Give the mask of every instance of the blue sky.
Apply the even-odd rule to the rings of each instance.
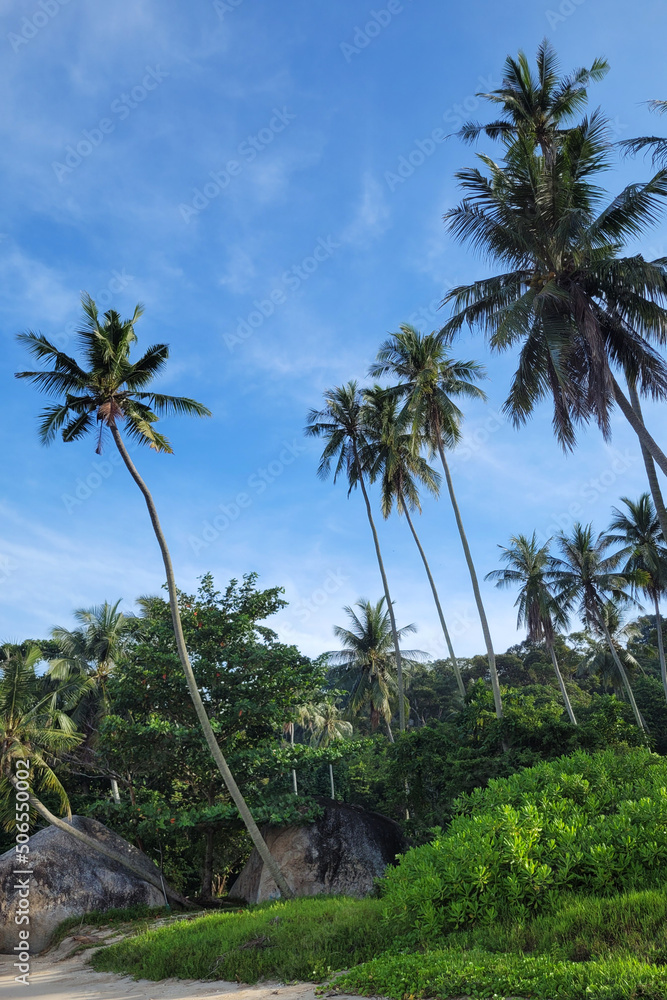
[[[37,442],[34,418],[43,401],[12,373],[27,364],[13,337],[19,329],[38,329],[72,351],[81,290],[127,314],[139,300],[147,310],[137,329],[141,345],[167,341],[172,354],[163,390],[193,396],[212,408],[213,420],[166,422],[175,455],[135,454],[158,503],[182,589],[193,589],[199,576],[210,569],[219,584],[256,570],[264,586],[283,585],[291,605],[278,620],[280,634],[312,655],[333,647],[332,625],[343,622],[342,606],[382,592],[361,498],[315,478],[318,444],[302,438],[305,415],[327,386],[363,375],[380,341],[405,320],[427,330],[440,326],[437,305],[449,286],[484,273],[486,265],[455,246],[444,232],[441,215],[459,199],[453,172],[475,158],[470,147],[430,140],[434,130],[454,131],[463,118],[488,115],[474,94],[498,85],[505,56],[522,47],[532,56],[542,36],[551,38],[567,70],[606,54],[613,70],[591,95],[612,117],[619,138],[662,129],[641,102],[667,96],[664,66],[667,9],[659,2],[603,0],[471,0],[463,5],[417,0],[270,3],[266,0],[116,0],[112,5],[56,0],[0,0],[2,58],[0,324],[3,340],[1,441],[0,640],[44,636],[54,624],[69,624],[73,608],[157,592],[164,576],[142,499],[110,448],[97,459],[91,440],[43,449]],[[603,527],[618,496],[644,490],[643,465],[632,433],[617,421],[610,446],[593,429],[582,435],[578,452],[565,458],[552,438],[547,406],[519,433],[499,415],[514,358],[490,356],[481,337],[464,336],[455,350],[489,365],[488,404],[469,407],[464,445],[451,459],[461,506],[480,574],[497,566],[497,546],[517,531],[550,533],[576,516]],[[420,525],[460,656],[483,650],[452,512],[444,499],[426,503]],[[400,624],[417,623],[416,646],[442,656],[442,644],[422,567],[404,522],[391,521],[379,527]],[[512,595],[483,586],[496,645],[501,651],[517,639]],[[606,178],[611,191],[650,173],[643,161],[622,163]],[[663,226],[642,245],[647,256],[667,254]],[[658,435],[664,422],[649,406],[646,417]]]

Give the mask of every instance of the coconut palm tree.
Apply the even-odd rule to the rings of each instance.
[[[321,456],[318,468],[318,477],[327,479],[334,464],[333,483],[343,474],[348,481],[348,496],[355,487],[360,486],[365,505],[381,576],[393,642],[397,676],[399,708],[399,727],[402,732],[405,728],[404,685],[399,631],[396,625],[395,615],[377,532],[365,480],[373,457],[364,420],[363,397],[357,382],[353,380],[342,386],[327,390],[324,395],[325,403],[323,410],[311,410],[307,418],[306,435],[325,439],[326,444]]]
[[[538,48],[535,74],[532,70],[526,56],[521,50],[516,58],[508,56],[505,63],[501,86],[488,93],[477,93],[477,97],[485,99],[500,109],[501,117],[486,125],[471,121],[464,123],[457,135],[467,142],[475,142],[481,135],[510,142],[520,137],[529,137],[548,161],[566,125],[584,108],[587,102],[587,85],[602,79],[610,69],[607,60],[600,58],[596,59],[589,69],[580,68],[565,76],[561,76],[557,55],[551,43],[545,39]]]
[[[585,676],[598,676],[603,685],[612,687],[616,696],[622,697],[624,692],[623,680],[618,673],[615,660],[610,651],[609,645],[601,629],[594,625],[591,631],[575,636],[583,642],[584,658],[578,671]],[[601,611],[604,622],[609,632],[618,657],[622,662],[629,677],[641,668],[637,660],[627,649],[627,643],[639,636],[640,630],[636,623],[625,621],[623,611],[613,599],[605,602]]]
[[[608,553],[613,541],[604,534],[594,536],[592,526],[575,523],[568,537],[563,531],[558,534],[557,539],[561,552],[561,557],[550,557],[550,575],[557,589],[556,602],[567,611],[575,607],[580,618],[591,630],[604,636],[618,673],[621,678],[638,726],[645,731],[645,726],[637,706],[629,679],[614,643],[605,612],[610,596],[618,606],[633,603],[628,591],[629,579],[617,569],[622,557],[620,553]]]
[[[395,504],[399,515],[404,514],[423,562],[449,654],[450,661],[461,697],[465,698],[465,688],[430,566],[412,519],[411,512],[422,512],[417,480],[435,496],[439,494],[440,476],[422,457],[412,429],[408,408],[400,410],[395,393],[378,385],[364,392],[365,423],[375,451],[375,457],[370,472],[371,481],[381,477],[382,512],[385,519],[389,517]]]
[[[454,359],[443,336],[435,333],[423,334],[411,326],[403,325],[379,349],[376,363],[371,366],[370,373],[373,377],[389,377],[398,380],[391,390],[404,401],[410,415],[417,442],[426,441],[431,452],[440,457],[471,582],[485,643],[497,718],[502,717],[502,702],[493,646],[476,570],[465,531],[445,451],[454,446],[461,437],[462,413],[455,402],[457,398],[485,399],[485,393],[474,383],[485,375],[483,366],[474,361],[458,361]]]
[[[16,372],[18,378],[27,379],[55,401],[43,410],[39,435],[44,444],[52,443],[59,431],[65,443],[77,440],[91,432],[97,437],[97,453],[101,451],[105,432],[110,433],[125,465],[144,498],[163,559],[176,644],[188,687],[206,742],[255,846],[283,895],[292,896],[291,890],[270,853],[222,753],[209,722],[187,651],[178,604],[178,595],[171,558],[152,495],[128,453],[121,427],[128,439],[162,453],[172,453],[169,441],[154,427],[160,416],[177,415],[210,416],[210,411],[196,400],[154,392],[151,385],[167,364],[169,350],[166,344],[153,345],[136,361],[131,361],[130,355],[137,339],[134,327],[144,310],[138,305],[131,319],[123,320],[116,311],[110,310],[100,317],[94,302],[87,294],[82,299],[84,318],[78,336],[82,357],[80,362],[62,352],[43,335],[30,332],[19,335],[19,339],[33,358],[50,366],[40,371]]]
[[[311,732],[310,745],[321,748],[326,748],[338,741],[352,737],[353,727],[350,722],[342,718],[334,695],[329,695],[320,702],[305,706],[301,714],[301,721]],[[331,760],[328,765],[330,782],[331,798],[335,800],[335,790],[333,766]]]
[[[648,493],[643,493],[636,502],[626,497],[620,498],[625,510],[614,507],[612,511],[614,516],[607,533],[610,541],[624,546],[619,555],[624,562],[622,569],[631,579],[637,580],[637,587],[653,602],[656,620],[657,638],[663,688],[667,700],[667,668],[662,630],[662,619],[660,611],[660,600],[667,591],[667,551],[653,504]]]
[[[27,761],[34,777],[34,789],[55,793],[63,812],[71,815],[67,793],[53,767],[62,755],[74,749],[82,739],[68,713],[52,706],[52,693],[44,688],[34,669],[42,658],[40,649],[34,645],[23,651],[20,646],[6,644],[0,648],[0,801],[6,802],[14,769],[18,760]],[[6,824],[14,812],[4,810]]]
[[[644,136],[622,141],[618,144],[628,154],[646,153],[650,151],[653,165],[667,165],[667,138],[655,136]],[[651,110],[661,114],[667,113],[667,100],[652,100],[647,103]]]
[[[371,731],[376,731],[381,720],[385,723],[389,740],[395,742],[391,726],[392,706],[397,690],[397,663],[394,645],[394,632],[383,596],[376,604],[362,598],[355,605],[359,613],[349,606],[343,608],[349,619],[349,627],[335,626],[334,633],[341,642],[343,649],[325,654],[332,668],[330,677],[334,685],[347,692],[346,709],[353,716],[359,715],[364,708],[369,707]],[[417,651],[401,651],[402,662],[414,661],[426,658],[427,654]],[[407,634],[416,632],[416,626],[412,624],[397,630],[399,640]]]
[[[566,610],[554,597],[549,571],[549,542],[540,547],[535,533],[529,538],[524,535],[513,536],[508,547],[499,546],[505,567],[487,574],[486,580],[494,580],[499,588],[519,587],[519,594],[515,603],[518,610],[517,627],[526,627],[529,640],[534,643],[544,642],[549,653],[570,722],[576,726],[577,722],[559,666],[555,649],[555,637],[557,628],[567,628],[569,620]]]
[[[72,631],[57,625],[51,632],[51,639],[56,643],[61,655],[50,661],[48,675],[58,681],[74,681],[75,685],[66,702],[74,723],[84,734],[84,747],[91,748],[101,720],[109,708],[108,681],[116,665],[125,659],[137,633],[139,620],[132,616],[126,616],[118,610],[121,600],[112,605],[108,603],[88,609],[77,609],[73,616],[80,626]],[[120,802],[117,780],[112,778],[111,783],[114,800]]]
[[[615,402],[650,455],[666,474],[667,458],[622,390],[616,377],[619,373],[645,395],[658,399],[667,397],[667,365],[651,343],[663,344],[667,338],[667,258],[646,262],[641,255],[622,257],[624,242],[636,238],[657,222],[667,194],[667,171],[660,171],[647,183],[630,185],[606,206],[596,176],[609,165],[610,135],[607,120],[597,111],[576,126],[561,130],[546,160],[533,131],[522,128],[514,141],[505,144],[502,163],[480,155],[482,169],[470,168],[456,174],[465,195],[462,203],[445,215],[446,226],[455,238],[503,265],[503,273],[452,289],[445,298],[455,312],[441,332],[450,337],[466,324],[486,331],[493,349],[503,351],[521,343],[520,359],[505,406],[516,425],[524,424],[542,397],[553,397],[555,434],[564,449],[576,444],[575,424],[594,420],[609,439],[611,410]]]

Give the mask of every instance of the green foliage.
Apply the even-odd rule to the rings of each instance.
[[[237,913],[217,914],[149,931],[100,951],[93,957],[92,966],[99,971],[114,971],[154,980],[170,977],[202,979],[219,979],[252,983],[265,978],[283,980],[320,980],[339,970],[365,961],[388,946],[390,929],[381,918],[381,903],[377,899],[355,900],[344,897],[318,897],[266,904]]]
[[[429,844],[409,850],[382,880],[385,903],[398,931],[410,942],[424,942],[448,930],[510,917],[518,919],[552,908],[562,893],[575,892],[597,895],[661,885],[667,875],[667,762],[643,748],[623,752],[605,751],[591,756],[581,752],[527,769],[508,778],[494,780],[457,801],[457,814],[448,829]]]

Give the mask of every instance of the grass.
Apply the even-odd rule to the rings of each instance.
[[[265,904],[236,913],[209,914],[195,920],[150,930],[101,950],[93,956],[92,965],[96,970],[118,972],[157,981],[168,977],[202,979],[220,979],[250,983],[265,979],[321,981],[339,971],[367,961],[389,947],[389,928],[381,918],[382,904],[378,899],[357,900],[344,897],[320,897]]]
[[[93,968],[157,980],[168,977],[230,980],[251,983],[262,979],[328,981],[341,969],[350,970],[335,978],[334,988],[341,992],[383,996],[398,1000],[470,998],[528,998],[536,1000],[667,1000],[667,891],[651,890],[604,898],[568,898],[554,913],[519,923],[485,925],[441,937],[422,953],[406,950],[393,938],[391,921],[383,919],[383,900],[318,897],[266,904],[234,913],[210,914],[181,923],[148,930],[94,954]]]
[[[82,917],[77,916],[69,918],[59,924],[49,944],[49,948],[54,948],[67,937],[78,932],[84,927],[89,928],[120,927],[131,924],[134,929],[139,930],[149,926],[152,921],[168,916],[170,912],[166,907],[150,907],[143,905],[138,905],[133,907],[122,909],[97,910],[87,913]]]

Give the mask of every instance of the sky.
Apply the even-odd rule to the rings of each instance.
[[[1,337],[0,642],[45,637],[54,625],[72,626],[72,610],[122,598],[128,612],[139,594],[158,593],[165,577],[143,500],[110,445],[97,457],[93,439],[41,447],[35,422],[44,400],[13,372],[30,366],[14,335],[25,329],[40,331],[74,353],[82,292],[128,316],[139,301],[146,310],[138,325],[139,349],[166,341],[172,353],[161,391],[194,397],[212,409],[213,418],[164,421],[175,454],[132,453],[154,495],[171,549],[179,587],[189,593],[209,570],[222,590],[230,578],[257,571],[261,587],[283,586],[289,605],[273,622],[281,637],[313,656],[336,646],[331,627],[345,623],[344,606],[383,593],[361,496],[315,476],[321,444],[302,435],[307,411],[320,406],[324,389],[365,374],[382,340],[406,321],[425,331],[440,327],[447,315],[438,306],[449,287],[489,273],[489,264],[457,246],[446,233],[441,216],[459,200],[455,171],[474,162],[475,150],[449,137],[467,117],[491,117],[477,93],[499,86],[505,57],[523,48],[532,58],[542,37],[554,43],[566,71],[606,55],[612,72],[591,91],[591,104],[605,107],[619,139],[665,130],[644,102],[667,97],[664,63],[667,8],[660,2],[607,0],[470,0],[464,5],[425,0],[290,1],[279,5],[265,0],[116,0],[111,5],[72,0],[0,0],[2,108],[0,127],[0,325]],[[488,403],[467,406],[464,440],[452,457],[452,475],[480,576],[498,566],[498,549],[513,533],[538,531],[544,539],[579,519],[604,529],[619,495],[636,496],[645,489],[644,469],[633,432],[617,418],[608,445],[594,428],[582,433],[576,453],[565,457],[553,439],[546,402],[527,426],[516,431],[501,412],[516,358],[491,354],[481,335],[465,333],[455,345],[456,354],[486,364]],[[418,525],[460,657],[483,651],[483,643],[451,508],[445,498],[426,501]],[[404,520],[382,521],[372,494],[399,626],[415,623],[414,647],[442,657],[444,647],[423,567]],[[519,642],[512,593],[482,584],[496,649]],[[651,174],[647,162],[625,160],[604,179],[610,193]],[[667,254],[663,225],[640,245],[648,258]],[[649,404],[645,416],[658,438],[664,421]]]

